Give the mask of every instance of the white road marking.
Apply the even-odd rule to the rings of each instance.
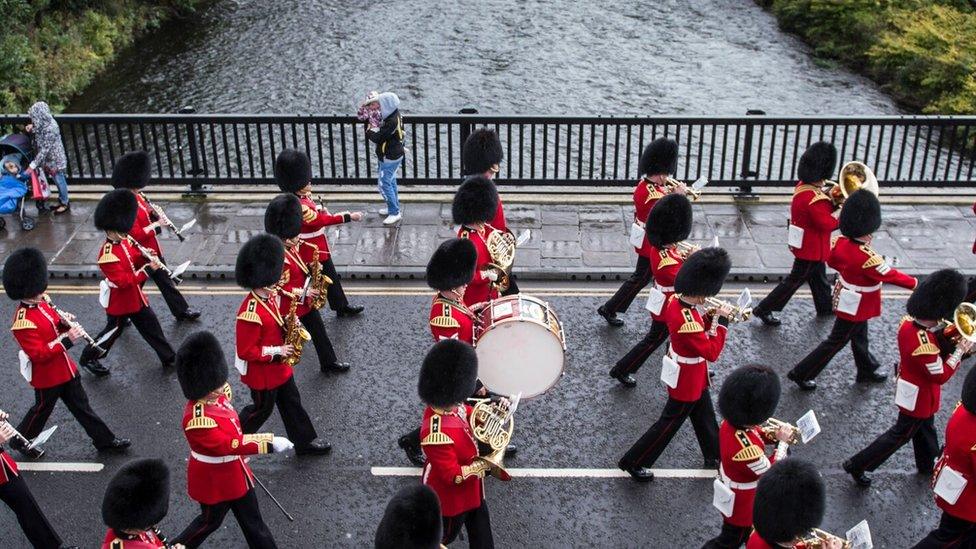
[[[619,469],[556,468],[506,468],[512,477],[531,478],[629,478],[629,474]],[[651,469],[656,478],[699,479],[710,479],[716,477],[717,473],[714,469]],[[372,476],[404,476],[417,477],[421,475],[422,469],[413,467],[374,467],[370,468]]]
[[[104,469],[104,464],[100,463],[84,462],[18,462],[17,466],[19,470],[27,471],[52,472],[98,473]]]

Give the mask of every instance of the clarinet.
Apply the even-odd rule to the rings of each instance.
[[[136,241],[131,236],[127,236],[128,242],[138,250],[145,259],[151,262],[155,261],[160,263],[161,269],[168,277],[173,278],[173,274],[169,267],[165,265],[153,251],[143,246]]]
[[[42,298],[58,315],[62,322],[70,328],[68,329],[79,329],[83,339],[95,348],[101,350],[96,343],[96,342],[87,332],[79,322],[72,320],[70,315],[53,304],[51,298],[45,293]]]
[[[141,196],[155,213],[161,222],[177,236],[180,242],[184,242],[185,238],[181,233],[179,229],[168,217],[163,209],[152,201],[146,196],[140,192]]]

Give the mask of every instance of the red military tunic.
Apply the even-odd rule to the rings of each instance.
[[[845,288],[860,295],[860,301],[855,315],[836,310],[835,313],[838,318],[849,321],[862,322],[881,315],[881,288],[883,283],[891,283],[907,289],[915,289],[918,280],[892,267],[868,245],[840,235],[836,241],[832,249],[827,262],[830,267],[838,271],[840,283]]]
[[[795,187],[790,210],[790,224],[802,230],[802,245],[798,248],[790,245],[790,249],[796,258],[811,261],[826,261],[830,253],[831,232],[838,228],[839,220],[832,215],[836,208],[829,196],[822,191],[820,187],[808,184],[801,181]]]
[[[137,216],[129,235],[141,245],[154,251],[157,256],[161,256],[161,248],[157,236],[157,231],[155,228],[147,230],[147,227],[152,224],[157,216],[147,200],[142,193],[135,193],[137,201]],[[148,263],[144,258],[141,262]]]
[[[636,185],[633,194],[633,200],[635,209],[634,222],[643,227],[650,211],[656,202],[666,194],[666,189],[650,180],[645,178],[641,178]],[[641,247],[634,250],[641,256],[648,257],[652,257],[652,247],[649,242],[645,239]]]
[[[113,316],[123,316],[135,313],[149,305],[148,299],[141,286],[148,278],[146,271],[138,266],[142,254],[127,240],[116,242],[107,239],[99,251],[98,265],[106,278],[110,287],[109,303],[106,309],[107,314]]]
[[[721,458],[720,477],[735,494],[732,517],[723,517],[723,521],[734,526],[748,527],[753,525],[753,505],[759,477],[769,469],[776,456],[767,457],[765,450],[766,442],[774,442],[766,438],[761,429],[738,430],[727,421],[723,419],[719,431],[720,457]]]
[[[943,361],[951,353],[951,349],[941,349],[935,332],[918,324],[910,317],[906,316],[902,319],[897,336],[900,358],[898,373],[897,391],[905,391],[902,386],[907,383],[917,388],[917,395],[913,409],[899,405],[900,412],[908,416],[926,419],[934,416],[940,408],[941,388],[957,370]]]
[[[272,452],[271,442],[274,436],[269,433],[250,434],[246,435],[242,433],[240,420],[228,397],[222,395],[215,399],[204,399],[188,402],[185,407],[182,425],[191,450],[187,468],[187,485],[188,495],[197,502],[210,505],[242,498],[255,484],[253,474],[247,462],[242,456]]]
[[[503,232],[508,231],[507,223],[506,221],[502,202],[499,196],[498,204],[494,218],[488,223],[495,229]]]
[[[476,475],[462,478],[461,467],[471,465],[478,454],[477,446],[468,419],[473,408],[469,405],[459,405],[452,413],[444,415],[437,413],[429,406],[424,411],[421,432],[421,445],[427,459],[422,476],[422,482],[432,488],[440,499],[442,515],[447,517],[454,516],[480,507],[483,496],[483,480]]]
[[[102,549],[154,549],[165,548],[166,545],[158,534],[152,530],[148,530],[141,532],[136,536],[125,534],[117,534],[113,529],[109,529],[101,546]]]
[[[308,266],[300,253],[301,244],[297,248],[285,249],[284,263],[282,279],[282,288],[284,292],[279,293],[280,299],[279,307],[283,315],[290,310],[292,298],[286,294],[300,296],[309,274]],[[310,296],[306,296],[305,300],[297,305],[296,313],[299,317],[303,316],[311,310],[309,304],[311,300]]]
[[[468,307],[462,303],[445,297],[438,293],[434,298],[432,303],[429,320],[430,329],[435,342],[446,339],[456,339],[474,345],[474,335],[475,317]]]
[[[686,304],[676,296],[672,296],[666,305],[663,317],[668,327],[670,342],[669,354],[679,365],[680,371],[675,389],[668,387],[669,398],[683,402],[696,402],[708,386],[708,362],[713,362],[718,359],[725,343],[727,328],[710,319],[704,321],[695,306]]]
[[[645,245],[649,251],[650,264],[655,287],[665,295],[665,304],[674,293],[674,282],[678,272],[684,261],[683,257],[673,245],[658,249],[645,241]],[[658,314],[651,313],[652,319],[658,321],[663,321],[663,306],[662,313]]]
[[[945,444],[942,456],[936,465],[934,479],[937,479],[943,468],[947,466],[963,476],[968,482],[954,505],[935,495],[937,505],[945,512],[951,516],[971,522],[976,522],[976,416],[959,403],[947,423],[945,438]]]
[[[32,363],[32,378],[29,384],[36,389],[45,389],[66,383],[78,375],[77,365],[67,352],[65,344],[60,337],[68,331],[57,313],[46,303],[42,302],[37,304],[20,304],[15,312],[14,320],[11,330],[16,340]]]
[[[351,216],[350,212],[341,212],[337,214],[332,214],[325,208],[318,204],[312,199],[310,194],[305,195],[297,195],[302,205],[302,220],[300,238],[310,244],[314,244],[318,248],[320,261],[325,262],[330,258],[330,250],[326,234],[327,226],[351,222]]]
[[[490,226],[486,226],[483,233],[463,225],[458,232],[458,237],[471,240],[477,251],[477,261],[474,275],[467,287],[463,299],[465,305],[470,306],[498,298],[498,291],[491,285],[491,280],[484,276],[484,270],[493,261],[487,246],[487,240],[494,229]]]
[[[6,453],[4,449],[0,448],[0,485],[7,483],[14,476],[19,476],[19,474],[16,462]]]
[[[265,299],[252,292],[244,299],[236,317],[236,346],[237,360],[246,363],[246,373],[241,376],[242,383],[255,390],[264,390],[273,389],[282,385],[293,375],[292,367],[282,361],[279,348],[284,344],[284,321],[275,296]]]

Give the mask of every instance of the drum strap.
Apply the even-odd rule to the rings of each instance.
[[[440,294],[435,297],[435,302],[445,304],[450,306],[459,310],[472,319],[476,317],[476,316],[464,303],[447,298]]]

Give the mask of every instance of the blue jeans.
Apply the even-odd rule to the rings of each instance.
[[[52,177],[58,189],[58,196],[60,204],[65,205],[69,204],[69,198],[66,178],[63,171],[57,171]]]
[[[393,160],[380,159],[378,171],[378,187],[386,202],[389,215],[397,215],[401,212],[398,198],[397,175],[397,171],[402,163],[404,158],[401,156],[400,158]]]

